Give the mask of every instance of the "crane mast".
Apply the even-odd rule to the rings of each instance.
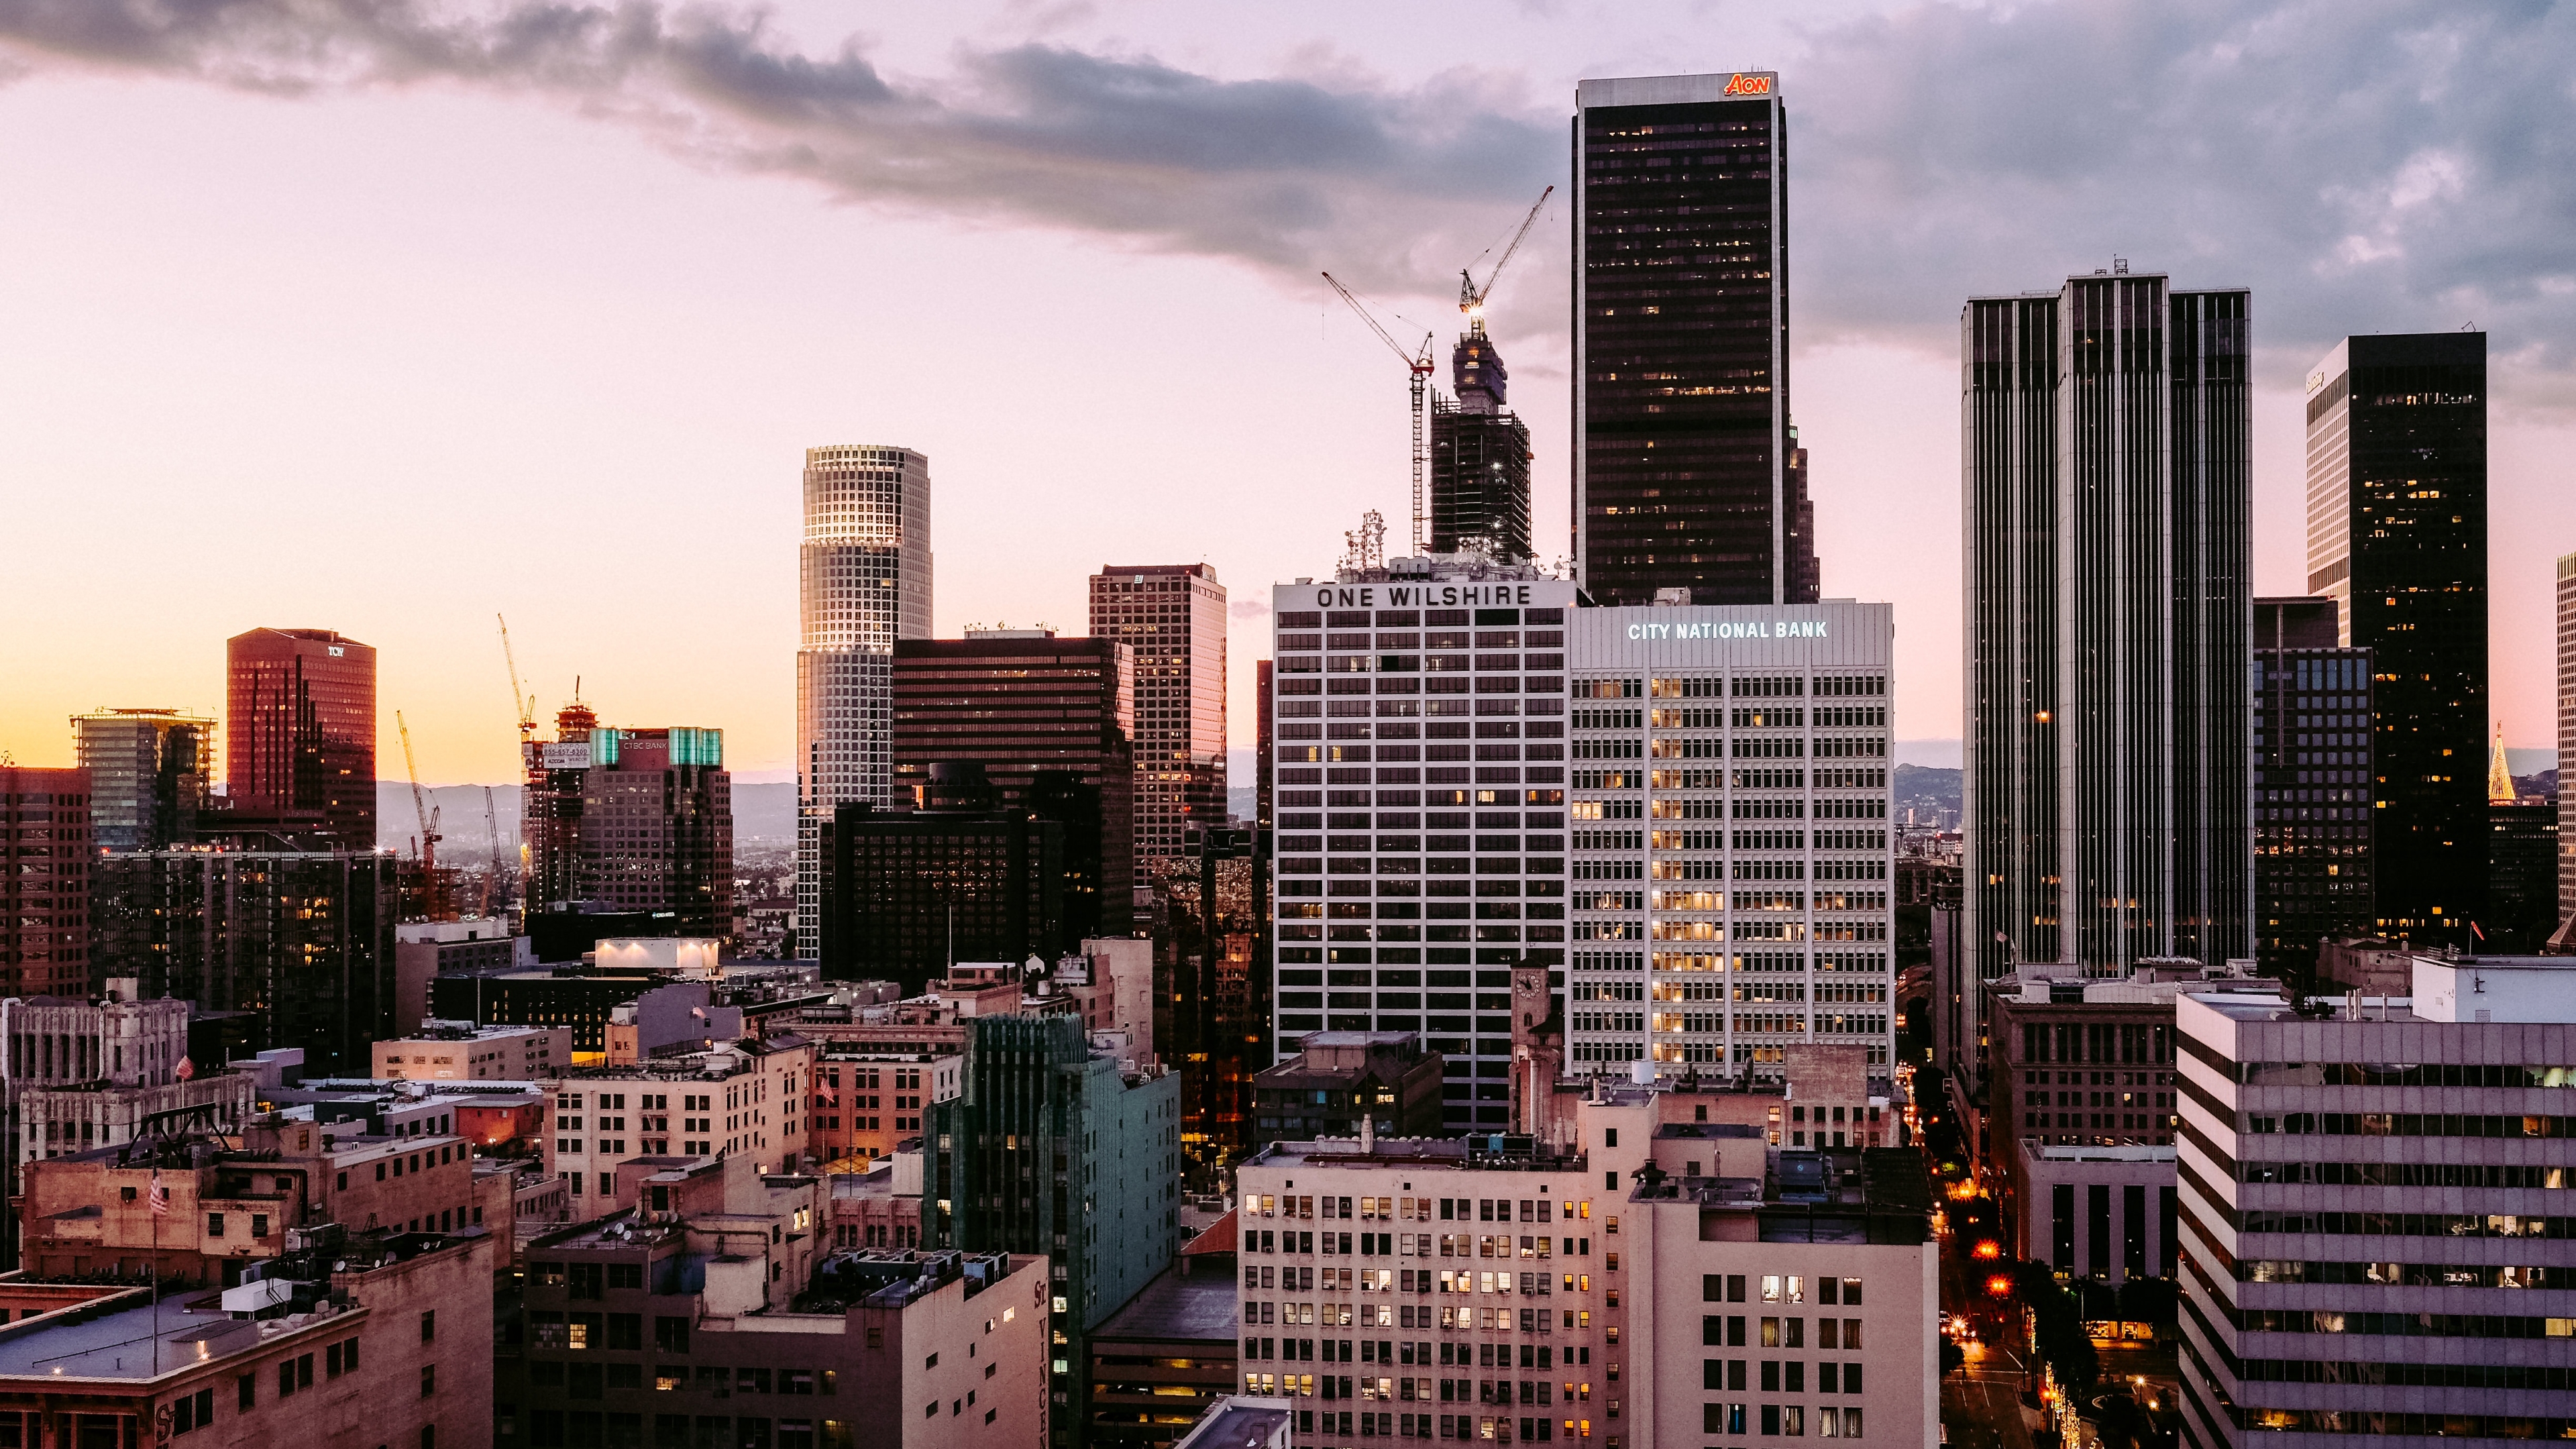
[[[515,660],[504,617],[496,613],[511,689],[519,736],[523,769],[534,767],[536,754],[533,739],[536,706],[534,696],[524,693],[515,665]]]
[[[1412,551],[1418,556],[1425,548],[1427,520],[1425,496],[1426,457],[1425,436],[1425,390],[1433,369],[1432,333],[1427,332],[1419,349],[1410,352],[1398,342],[1354,294],[1328,272],[1321,273],[1324,279],[1381,341],[1397,354],[1410,371],[1412,495]]]
[[[419,780],[408,728],[401,711],[396,710],[398,731],[404,750],[407,773],[420,825],[418,856],[421,865],[424,895],[430,918],[438,919],[442,893],[437,886],[436,846],[442,837],[438,831],[439,810],[430,801]]]

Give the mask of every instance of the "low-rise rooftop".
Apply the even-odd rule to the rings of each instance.
[[[1221,1342],[1231,1343],[1240,1311],[1237,1305],[1238,1288],[1232,1274],[1209,1271],[1183,1274],[1175,1266],[1164,1269],[1091,1335],[1096,1339]]]
[[[1527,1136],[1512,1134],[1479,1134],[1462,1137],[1424,1138],[1331,1138],[1272,1142],[1247,1160],[1247,1165],[1278,1166],[1341,1166],[1400,1165],[1461,1170],[1583,1170],[1587,1159],[1582,1152],[1569,1152]]]

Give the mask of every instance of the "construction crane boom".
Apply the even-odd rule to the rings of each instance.
[[[438,810],[430,801],[418,778],[410,736],[402,712],[397,710],[397,725],[405,756],[407,772],[421,828],[419,855],[424,870],[424,879],[434,881],[436,843],[442,838],[438,832]]]
[[[519,735],[523,769],[533,767],[533,733],[535,726],[535,697],[523,691],[515,666],[515,659],[508,635],[505,617],[496,613],[511,685],[514,708]]]
[[[478,915],[488,917],[495,885],[501,872],[501,859],[498,839],[497,812],[491,787],[483,787],[486,798],[487,832],[489,852]]]
[[[1328,272],[1321,273],[1326,282],[1386,345],[1402,359],[1410,372],[1412,435],[1412,550],[1417,556],[1424,551],[1427,520],[1425,497],[1426,452],[1425,447],[1425,388],[1433,370],[1433,335],[1427,332],[1419,349],[1410,353],[1398,342],[1355,295]]]
[[[1482,309],[1485,301],[1502,272],[1519,248],[1554,189],[1552,184],[1544,189],[1541,196],[1528,213],[1481,287],[1476,285],[1467,269],[1461,270],[1460,310],[1469,316],[1471,331],[1480,336],[1483,331]]]

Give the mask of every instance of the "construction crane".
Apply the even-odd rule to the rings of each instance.
[[[487,835],[489,847],[488,862],[477,915],[489,917],[494,887],[502,869],[498,837],[497,814],[492,788],[488,785],[483,788],[486,797]]]
[[[1424,550],[1427,521],[1425,498],[1426,453],[1425,448],[1425,389],[1433,371],[1433,335],[1427,331],[1420,348],[1410,353],[1376,320],[1363,303],[1328,271],[1321,276],[1378,337],[1395,352],[1410,370],[1412,433],[1412,549],[1417,556]]]
[[[429,799],[419,780],[408,730],[401,711],[396,710],[397,725],[404,751],[407,771],[421,828],[418,851],[425,891],[430,902],[430,918],[437,920],[436,845],[442,837],[438,832],[438,809]]]
[[[1525,238],[1554,189],[1552,184],[1544,189],[1541,196],[1528,213],[1481,287],[1475,284],[1468,269],[1461,269],[1459,308],[1469,317],[1471,336],[1484,336],[1483,305],[1497,280]]]
[[[523,770],[533,769],[536,762],[536,747],[533,741],[536,706],[535,696],[523,692],[508,634],[505,618],[496,613],[505,654],[505,664],[508,669],[518,729]]]

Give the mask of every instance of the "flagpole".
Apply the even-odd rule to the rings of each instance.
[[[157,1164],[153,1170],[151,1186],[151,1223],[152,1245],[148,1270],[152,1274],[151,1305],[151,1334],[152,1376],[157,1379],[158,1371],[158,1226],[167,1209]]]

